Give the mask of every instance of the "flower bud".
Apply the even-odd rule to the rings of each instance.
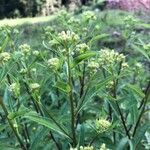
[[[20,94],[20,84],[18,83],[12,83],[9,87],[10,93],[11,91],[13,95],[14,94],[17,98]]]
[[[59,66],[60,63],[58,58],[52,58],[48,60],[47,63],[49,68],[51,69],[58,70]]]
[[[84,146],[86,147],[80,146],[80,150],[94,150],[93,146]]]
[[[0,63],[4,64],[10,60],[10,57],[11,59],[10,53],[6,52],[2,52],[1,54],[0,52]]]
[[[29,85],[30,89],[33,90],[38,90],[40,87],[41,86],[37,83],[33,83]]]
[[[105,119],[96,119],[96,127],[99,133],[100,132],[106,132],[104,131],[108,130],[111,125],[111,123]]]

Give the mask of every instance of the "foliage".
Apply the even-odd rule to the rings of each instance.
[[[45,149],[43,150],[54,149],[62,150],[71,149],[88,150],[99,149],[101,150],[106,149],[129,149],[133,150],[138,149],[149,149],[148,137],[149,133],[149,124],[148,111],[150,88],[149,66],[150,60],[150,47],[148,41],[145,37],[146,34],[137,32],[137,27],[143,23],[140,20],[130,15],[124,18],[120,32],[115,31],[111,34],[108,28],[110,29],[106,18],[102,18],[100,23],[99,18],[93,11],[86,11],[78,15],[71,15],[63,10],[55,22],[50,26],[45,27],[39,37],[41,41],[37,47],[24,43],[20,42],[20,31],[12,27],[1,27],[0,34],[0,95],[1,93],[0,103],[1,107],[0,112],[1,119],[0,129],[1,149],[30,149]],[[113,44],[118,38],[125,42],[121,46],[119,40],[117,47]]]

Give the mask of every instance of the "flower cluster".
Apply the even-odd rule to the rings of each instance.
[[[2,52],[1,54],[0,52],[0,63],[4,64],[9,61],[11,57],[10,53],[6,52]]]
[[[38,56],[39,56],[40,52],[39,54],[39,51],[35,50],[34,52],[33,50],[33,55]]]
[[[109,81],[106,86],[107,89],[112,89],[114,86],[114,81]]]
[[[129,67],[129,66],[127,62],[123,62],[122,65],[122,69],[130,68]]]
[[[29,55],[30,53],[31,48],[30,47],[28,44],[23,44],[19,46],[19,48],[23,54],[24,55]]]
[[[68,30],[69,31],[64,32],[66,31],[63,31],[58,34],[58,38],[63,42],[75,42],[79,40],[79,36],[73,32],[72,32]]]
[[[57,70],[59,67],[60,62],[58,58],[52,58],[48,60],[47,63],[48,67],[51,69]]]
[[[80,150],[94,150],[93,146],[84,146],[86,147],[80,146]]]
[[[135,67],[133,67],[133,71],[137,72],[135,73],[138,74],[143,70],[143,66],[142,63],[137,62],[135,65]]]
[[[100,66],[105,65],[109,66],[109,65],[119,62],[124,62],[125,60],[125,56],[122,54],[118,54],[120,53],[113,51],[115,50],[103,49],[99,52],[99,59],[98,59]]]
[[[80,20],[74,17],[71,17],[68,21],[69,24],[76,24],[80,23]]]
[[[12,92],[13,95],[17,97],[20,95],[20,84],[15,82],[16,83],[12,83],[9,87],[9,91]]]
[[[22,68],[19,72],[19,73],[24,74],[26,74],[28,71],[28,69],[24,68]]]
[[[82,54],[89,50],[89,46],[87,44],[84,43],[76,45],[76,53],[78,54]]]
[[[104,143],[100,146],[100,150],[110,150],[108,149],[107,149],[105,144]]]
[[[111,123],[105,119],[96,119],[96,127],[99,133],[100,132],[106,132],[104,131],[108,130],[111,125]]]
[[[93,73],[96,73],[99,67],[99,63],[93,60],[89,62],[87,68],[88,66],[89,70]]]
[[[92,20],[96,20],[97,17],[96,16],[94,12],[90,11],[85,11],[82,15],[84,16],[82,17],[88,21]]]

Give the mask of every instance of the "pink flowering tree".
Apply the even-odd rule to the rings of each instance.
[[[150,11],[150,0],[107,0],[108,2],[108,7],[113,8],[117,8],[125,10],[134,11],[139,11],[141,10],[146,11]]]

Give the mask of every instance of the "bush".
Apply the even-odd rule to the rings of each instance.
[[[83,150],[102,149],[137,149],[144,149],[148,148],[149,120],[146,115],[150,91],[149,69],[148,66],[150,61],[149,44],[142,41],[135,29],[141,22],[132,16],[127,16],[124,20],[122,27],[121,34],[125,41],[124,45],[115,50],[109,48],[102,45],[97,45],[101,41],[111,39],[120,34],[116,32],[112,35],[107,32],[103,34],[103,23],[99,24],[99,18],[92,11],[87,11],[78,16],[72,16],[63,11],[56,23],[52,26],[47,26],[44,30],[41,36],[42,45],[40,49],[33,49],[32,46],[25,43],[18,45],[18,38],[19,31],[13,28],[7,27],[1,29],[0,35],[1,39],[0,58],[0,69],[1,73],[0,78],[0,92],[2,96],[0,99],[1,111],[0,109],[1,118],[0,133],[2,140],[0,147],[5,148],[12,146],[15,150],[20,147],[23,149],[78,149]]]

